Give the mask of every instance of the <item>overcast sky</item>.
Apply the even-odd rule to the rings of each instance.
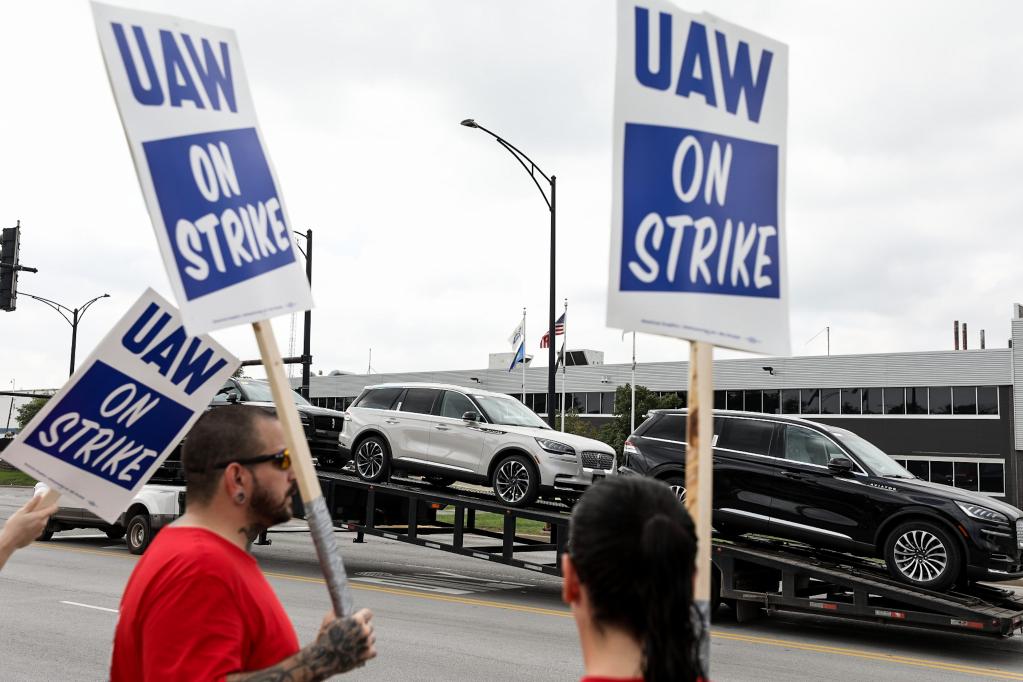
[[[314,370],[366,371],[369,349],[378,372],[484,368],[488,353],[509,351],[506,340],[526,306],[529,352],[541,354],[537,343],[547,324],[548,212],[538,191],[516,162],[489,137],[457,124],[470,115],[512,141],[558,179],[558,301],[568,297],[570,347],[603,350],[607,363],[628,361],[632,346],[604,322],[610,219],[612,114],[615,49],[614,5],[611,1],[421,2],[169,2],[119,3],[236,29],[261,125],[295,229],[315,231],[313,340]],[[832,354],[950,349],[952,320],[968,321],[973,348],[983,327],[990,347],[1006,345],[1012,302],[1023,300],[1020,217],[1023,212],[1023,41],[1023,2],[707,2],[683,7],[717,15],[788,44],[790,69],[787,221],[793,355],[824,354],[825,337],[805,342],[830,325]],[[20,289],[74,306],[104,292],[112,295],[90,307],[79,329],[78,358],[80,362],[148,285],[172,297],[105,73],[88,2],[0,2],[0,61],[4,71],[0,126],[0,225],[22,224],[22,262],[40,271],[21,275]],[[0,313],[0,387],[56,387],[66,379],[71,327],[46,306],[22,296],[15,313]],[[640,335],[639,361],[687,359],[686,342]],[[215,333],[237,356],[258,357],[249,329]],[[288,353],[289,317],[275,322],[282,351]],[[302,351],[298,317],[295,353]]]

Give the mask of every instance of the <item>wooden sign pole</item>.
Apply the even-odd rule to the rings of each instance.
[[[694,601],[701,624],[698,650],[705,676],[709,675],[710,653],[709,648],[711,573],[714,569],[711,560],[713,399],[712,358],[713,345],[696,341],[690,343],[689,382],[686,443],[686,488],[685,505],[695,524],[697,536],[696,579],[694,590]]]
[[[293,390],[286,377],[278,346],[269,319],[253,323],[253,328],[270,384],[277,411],[277,416],[283,427],[287,445],[292,455],[292,462],[312,537],[326,582],[335,614],[339,617],[354,614],[353,601],[344,565],[337,546],[333,523],[326,505],[313,464],[309,448],[292,395]]]

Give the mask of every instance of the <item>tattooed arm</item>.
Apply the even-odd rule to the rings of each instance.
[[[227,677],[228,682],[314,682],[325,679],[335,674],[346,672],[362,665],[376,655],[373,627],[371,623],[372,613],[367,609],[362,609],[351,617],[332,620],[323,626],[317,639],[294,655],[269,668],[257,671],[232,674]]]

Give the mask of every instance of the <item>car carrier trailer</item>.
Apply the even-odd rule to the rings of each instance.
[[[1011,636],[1023,626],[1023,596],[1010,590],[975,583],[960,591],[936,592],[913,587],[892,579],[880,563],[835,552],[823,551],[779,540],[744,537],[734,541],[715,539],[711,557],[719,571],[715,581],[716,597],[734,606],[737,620],[741,623],[774,612],[793,612],[879,623],[941,629],[1002,637]]]
[[[436,489],[418,481],[399,479],[384,483],[370,483],[345,473],[320,472],[318,476],[324,496],[335,523],[356,533],[355,543],[365,542],[365,535],[372,535],[557,576],[561,576],[560,561],[568,539],[569,512],[563,505],[542,502],[520,509],[500,504],[492,493],[455,489]],[[550,538],[520,533],[517,528],[518,519],[543,522]],[[503,518],[503,529],[497,532],[477,526],[477,514],[490,512]],[[440,510],[452,510],[453,519],[437,519]]]
[[[712,559],[716,567],[713,600],[734,606],[738,623],[774,613],[789,612],[878,623],[947,630],[1007,638],[1023,628],[1023,596],[1009,590],[974,583],[961,591],[935,592],[912,587],[890,577],[879,562],[770,538],[746,536],[732,540],[714,538]],[[543,502],[521,510],[498,503],[492,493],[455,488],[438,489],[412,479],[397,479],[384,483],[369,483],[346,473],[320,472],[320,484],[336,526],[355,532],[355,542],[365,542],[367,534],[561,577],[560,562],[568,540],[570,511],[562,505]],[[516,521],[523,519],[542,521],[549,529],[549,538],[519,533]],[[477,513],[491,512],[504,518],[502,531],[492,531],[477,527]],[[454,510],[451,520],[437,518],[439,510]]]

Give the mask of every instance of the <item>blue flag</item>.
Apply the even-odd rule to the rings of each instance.
[[[509,372],[520,362],[525,362],[524,340],[519,346],[518,350],[508,370]]]

